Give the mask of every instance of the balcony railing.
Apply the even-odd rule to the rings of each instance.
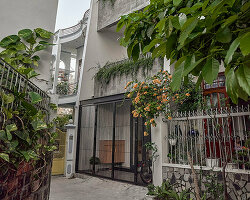
[[[172,120],[166,120],[168,130],[165,136],[166,151],[165,152],[165,159],[169,164],[188,165],[187,152],[190,152],[194,165],[198,166],[215,167],[223,167],[227,162],[227,169],[235,169],[250,170],[250,112],[249,104],[247,107],[222,108],[218,109],[204,110],[193,112],[187,112],[183,113],[179,112],[174,113]]]
[[[62,29],[60,37],[65,37],[77,32],[80,32],[78,31],[82,30],[83,26],[86,25],[88,20],[89,14],[89,12],[91,11],[87,10],[84,15],[82,20],[77,24],[73,26],[68,28]]]
[[[28,92],[35,92],[39,94],[42,98],[42,101],[38,102],[36,106],[39,110],[43,110],[44,112],[48,113],[49,109],[50,98],[46,93],[25,77],[21,74],[15,69],[0,58],[0,91],[4,90],[5,91],[9,93],[19,92],[23,92],[26,95],[25,98],[28,102],[32,102],[28,94]],[[18,106],[13,104],[10,106]]]

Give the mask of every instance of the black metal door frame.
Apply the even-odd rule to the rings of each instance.
[[[114,101],[116,102],[110,102],[108,103],[113,103],[113,127],[112,131],[113,133],[112,142],[112,166],[111,177],[106,177],[96,174],[95,157],[96,159],[96,150],[97,124],[99,103],[95,105],[95,117],[94,128],[93,155],[94,161],[92,171],[92,175],[94,176],[106,178],[110,179],[115,180],[137,184],[139,184],[138,181],[138,128],[138,118],[133,118],[132,114],[130,114],[130,169],[115,167],[115,138],[116,132],[115,128],[116,124],[116,106],[118,101]],[[83,105],[79,105],[79,117],[77,135],[77,144],[76,159],[76,163],[75,167],[77,173],[78,171],[79,160],[80,138],[81,127],[82,107]],[[127,181],[125,180],[115,178],[115,170],[121,171],[125,171],[130,172],[134,174],[134,182]],[[144,138],[142,134],[142,141],[144,141]],[[143,158],[145,154],[143,149]],[[132,105],[131,107],[131,112],[132,110]],[[134,121],[135,119],[135,123],[133,123]],[[144,142],[142,145],[144,146]]]

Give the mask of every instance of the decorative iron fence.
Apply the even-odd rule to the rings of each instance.
[[[23,92],[26,95],[25,98],[28,102],[31,102],[30,95],[29,97],[28,92],[35,92],[39,94],[42,98],[42,101],[38,102],[36,106],[39,110],[43,110],[44,112],[48,113],[49,109],[50,98],[46,93],[25,77],[21,74],[15,69],[0,58],[0,91],[3,90],[9,93],[19,92]],[[13,103],[11,106],[14,107]]]
[[[166,159],[167,163],[171,164],[188,165],[187,152],[190,152],[194,165],[198,166],[217,167],[222,167],[227,163],[227,169],[237,169],[250,170],[250,110],[249,105],[246,107],[236,107],[216,109],[204,110],[193,112],[177,112],[173,114],[173,120],[164,120],[167,124],[167,132],[165,136],[166,142]]]

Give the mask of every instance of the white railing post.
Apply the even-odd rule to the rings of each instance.
[[[58,82],[59,68],[60,64],[61,48],[60,38],[61,36],[61,28],[58,33],[57,44],[52,48],[56,48],[55,62],[54,67],[55,71],[53,83],[52,93],[55,94],[56,94],[56,90]]]
[[[75,145],[76,145],[74,141],[75,141],[76,133],[76,127],[77,126],[73,125],[73,120],[70,120],[68,125],[65,126],[67,130],[66,141],[66,167],[65,174],[67,178],[71,178],[73,175],[75,171],[74,166],[74,155],[73,157],[74,151]]]

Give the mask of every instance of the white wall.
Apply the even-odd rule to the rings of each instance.
[[[107,31],[105,32],[97,32],[98,10],[98,0],[92,0],[91,5],[91,9],[89,22],[89,26],[87,30],[87,34],[86,39],[85,46],[83,54],[82,81],[80,79],[81,87],[79,87],[80,96],[80,100],[89,99],[94,95],[94,80],[93,78],[97,70],[98,63],[102,66],[107,62],[111,62],[118,61],[126,57],[126,49],[120,45],[118,40],[120,35],[116,33]]]
[[[17,34],[18,31],[25,28],[34,29],[39,27],[50,31],[54,33],[57,12],[58,0],[0,0],[0,26],[1,24],[0,33],[0,40],[5,37],[12,34]],[[50,76],[51,48],[41,54],[41,59],[40,66],[38,71],[41,75],[38,78],[50,81]],[[39,81],[38,85],[43,89],[48,89],[49,85],[44,81]]]

